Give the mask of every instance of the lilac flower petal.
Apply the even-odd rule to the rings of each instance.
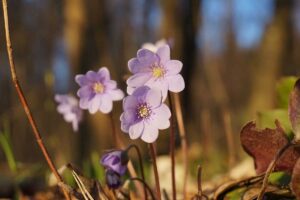
[[[168,91],[168,87],[169,89],[168,83],[164,80],[160,80],[150,79],[145,85],[151,88],[156,90],[160,90],[162,95],[162,101],[165,101],[166,97],[167,99]]]
[[[172,76],[167,77],[169,85],[169,90],[176,93],[179,92],[181,92],[185,87],[185,83],[183,78],[179,73],[178,75]]]
[[[149,64],[153,64],[151,63],[158,62],[159,60],[159,59],[157,55],[151,51],[147,49],[142,49],[138,50],[137,54],[137,58],[140,63],[143,63],[148,65]]]
[[[138,89],[133,90],[135,91],[131,94],[136,97],[138,101],[143,101],[145,98],[147,93],[150,89],[150,87],[146,86],[142,86],[140,87],[136,88]]]
[[[118,89],[114,89],[116,90],[111,90],[107,92],[110,96],[110,98],[114,101],[122,100],[124,98],[124,94],[122,90]]]
[[[88,108],[90,113],[93,114],[97,112],[98,111],[101,104],[101,100],[100,95],[95,95],[95,97],[89,102],[89,106]]]
[[[166,62],[170,60],[170,49],[168,45],[164,45],[164,46],[158,48],[157,53],[157,54],[160,58],[160,63],[163,64]]]
[[[139,122],[131,126],[130,125],[129,131],[129,135],[131,139],[136,139],[140,137],[143,132],[144,128],[144,124],[141,120],[141,122]]]
[[[166,71],[167,71],[166,74],[169,75],[174,75],[178,74],[181,70],[183,65],[182,62],[181,62],[177,60],[170,60],[165,63]]]
[[[80,97],[84,97],[93,95],[94,92],[93,91],[91,87],[89,86],[84,86],[82,87],[78,90],[77,95]]]
[[[100,77],[101,80],[104,81],[110,80],[110,74],[109,70],[105,67],[103,67],[98,70],[98,75],[96,76]]]
[[[137,98],[136,98],[133,96],[126,96],[128,97],[124,98],[123,102],[123,106],[124,110],[133,109],[135,109],[138,103]]]
[[[102,112],[106,114],[112,111],[113,103],[112,105],[112,100],[109,95],[102,95],[101,100],[100,108],[99,106],[97,107],[101,109],[99,110]]]
[[[158,129],[150,124],[145,124],[145,127],[143,133],[141,137],[142,140],[148,143],[153,143],[158,137]]]
[[[139,72],[143,65],[141,64],[137,58],[133,58],[129,60],[128,63],[128,67],[130,72],[134,73],[134,74]]]
[[[79,103],[79,107],[82,109],[88,109],[90,102],[89,98],[81,98]]]
[[[143,85],[150,79],[151,75],[152,74],[146,73],[138,73],[134,75],[128,78],[129,79],[125,82],[129,85],[127,86],[134,87],[138,87]]]
[[[131,95],[134,91],[136,88],[134,87],[130,87],[128,86],[126,90],[127,92],[127,94]]]
[[[76,75],[75,77],[75,81],[81,86],[85,85],[89,83],[89,81],[85,76],[80,74],[81,75]]]
[[[153,119],[153,125],[154,125],[159,129],[165,129],[169,127],[170,127],[170,122],[169,118],[171,117],[171,113],[170,110],[167,105],[163,104],[161,106],[156,109],[155,108],[154,114],[155,112],[155,117]]]
[[[159,90],[152,89],[154,90],[149,90],[149,92],[148,92],[146,97],[147,101],[148,104],[153,108],[155,108],[159,106],[160,104],[161,106],[162,98],[162,94],[160,90],[158,89]]]
[[[113,80],[107,80],[104,84],[106,89],[116,89],[117,87],[117,82]]]
[[[97,73],[97,72],[92,71],[88,71],[86,75],[87,79],[90,81],[95,82],[99,81],[99,77]]]

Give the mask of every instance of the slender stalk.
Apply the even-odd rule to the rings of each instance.
[[[149,145],[150,153],[152,160],[154,174],[155,178],[156,188],[157,199],[160,200],[161,200],[161,196],[160,185],[158,171],[157,169],[156,156],[155,148],[153,143],[152,143],[150,144]]]
[[[202,185],[201,180],[202,168],[199,164],[198,166],[197,173],[197,180],[198,192],[198,196],[201,197],[202,195]]]
[[[236,162],[235,155],[234,140],[232,132],[231,122],[231,118],[230,114],[228,110],[223,110],[223,124],[225,132],[227,145],[228,151],[228,167],[231,168],[235,163]]]
[[[113,138],[114,142],[116,147],[119,147],[120,145],[120,141],[117,134],[115,125],[112,112],[110,112],[109,115],[111,125]]]
[[[175,93],[173,96],[174,96],[174,100],[175,110],[177,121],[179,132],[181,144],[183,161],[184,167],[183,187],[183,198],[186,199],[187,199],[187,186],[188,168],[188,149],[186,133],[183,118],[181,104],[180,98],[179,94]]]
[[[170,148],[171,166],[172,184],[172,188],[173,200],[176,200],[176,186],[175,169],[175,123],[174,112],[172,98],[170,94],[171,93],[168,93],[168,97],[170,106],[171,114],[171,119],[170,136]]]
[[[18,81],[13,57],[13,51],[11,43],[9,28],[9,23],[7,7],[7,2],[6,0],[2,0],[3,10],[4,20],[5,30],[6,42],[7,50],[9,61],[12,80],[17,92],[23,108],[26,114],[33,131],[34,135],[39,146],[48,164],[48,165],[52,172],[55,176],[58,181],[58,185],[60,185],[64,184],[62,177],[61,177],[56,168],[51,158],[50,157],[48,152],[44,144],[39,131],[37,127],[25,97],[21,87]],[[62,187],[63,192],[66,199],[70,199],[69,193]]]
[[[141,182],[144,186],[145,189],[149,191],[147,192],[149,192],[152,199],[155,200],[156,199],[151,189],[147,183],[146,184],[145,180],[142,179],[137,177],[134,177],[129,179],[131,181],[136,181]],[[144,199],[147,199],[147,195],[146,198]]]
[[[132,143],[129,147],[128,145],[127,151],[128,151],[132,148],[134,148],[137,154],[139,159],[140,171],[142,179],[143,183],[144,181],[143,187],[144,185],[144,196],[146,200],[147,198],[147,193],[146,186],[148,186],[144,184],[146,183],[145,178],[144,171],[143,162],[142,158],[141,153],[137,145],[133,144]]]
[[[262,185],[261,189],[257,198],[257,200],[262,200],[263,198],[264,193],[268,185],[268,179],[270,175],[274,169],[276,165],[276,163],[283,154],[289,147],[293,145],[293,144],[289,142],[279,150],[272,161],[269,165],[265,174]]]

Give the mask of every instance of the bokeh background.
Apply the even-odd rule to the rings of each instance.
[[[226,133],[231,135],[234,142],[231,163],[238,163],[245,156],[240,149],[239,132],[245,122],[255,119],[258,111],[265,111],[276,107],[276,83],[283,76],[299,74],[300,58],[300,1],[293,0],[101,0],[9,0],[8,5],[12,40],[18,76],[46,145],[58,166],[70,162],[82,168],[94,152],[100,155],[104,149],[113,148],[112,135],[108,116],[98,113],[92,116],[86,112],[78,133],[73,132],[70,124],[66,123],[56,110],[54,95],[69,93],[75,95],[78,87],[74,80],[76,74],[106,66],[110,69],[113,79],[117,80],[119,86],[125,91],[126,87],[125,80],[128,76],[127,61],[136,55],[136,51],[146,42],[155,42],[163,38],[169,41],[172,47],[171,57],[182,61],[184,66],[182,72],[186,82],[186,90],[180,94],[188,140],[191,166],[200,162],[214,166],[214,173],[226,171],[228,166],[228,149],[226,141]],[[17,161],[27,164],[39,163],[46,166],[32,133],[11,81],[5,43],[3,21],[0,21],[0,131],[8,124],[14,154]],[[160,136],[158,142],[158,154],[168,154],[168,131],[164,131]],[[119,130],[119,117],[121,113],[121,102],[116,102],[114,106],[113,114],[119,133],[128,144],[133,142]],[[147,145],[138,140],[134,141],[144,150],[146,159]],[[0,151],[0,163],[6,163],[4,153]],[[176,140],[178,149],[180,141]]]

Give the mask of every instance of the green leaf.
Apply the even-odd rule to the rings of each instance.
[[[281,79],[280,80],[277,84],[276,87],[278,103],[278,108],[288,108],[289,100],[289,96],[292,90],[297,79],[296,77],[291,76],[289,77],[285,77]]]
[[[289,175],[289,174],[285,172],[279,171],[280,172],[275,172],[271,173],[271,175],[269,177],[268,181],[272,184],[274,185],[285,186],[289,184],[291,180],[291,175]]]
[[[293,138],[293,135],[291,123],[289,119],[288,113],[287,109],[275,109],[273,110],[261,112],[258,113],[258,125],[259,127],[263,127],[276,128],[274,122],[276,119],[280,121],[280,123],[283,128],[289,139]]]

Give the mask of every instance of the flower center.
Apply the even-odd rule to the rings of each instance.
[[[96,82],[95,84],[94,82],[93,89],[95,93],[103,93],[104,89],[103,83],[102,85],[100,82]]]
[[[160,78],[164,76],[165,72],[165,71],[163,67],[158,65],[154,65],[152,68],[152,76],[156,78]]]
[[[150,110],[149,106],[145,103],[140,105],[137,107],[137,114],[138,118],[147,118],[149,117],[151,113],[151,108]]]

